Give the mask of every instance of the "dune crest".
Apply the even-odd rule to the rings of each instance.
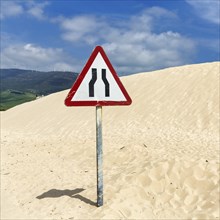
[[[95,107],[64,107],[64,100],[68,92],[67,90],[21,105],[1,113],[1,149],[2,153],[1,172],[1,218],[8,219],[115,219],[219,219],[219,78],[220,62],[215,62],[177,67],[123,77],[122,81],[133,101],[132,106],[116,107],[103,107],[104,175],[104,206],[100,208],[95,207],[96,196],[95,126]]]

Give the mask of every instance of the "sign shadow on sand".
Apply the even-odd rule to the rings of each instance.
[[[52,198],[56,198],[64,196],[68,196],[72,198],[78,199],[82,201],[87,204],[94,206],[96,206],[96,203],[87,198],[86,198],[81,195],[78,194],[86,189],[81,188],[77,188],[73,190],[64,189],[66,190],[52,189],[36,197],[37,199]]]

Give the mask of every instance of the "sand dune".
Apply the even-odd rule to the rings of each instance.
[[[1,113],[1,219],[8,219],[219,219],[219,78],[220,62],[216,62],[171,68],[147,73],[141,73],[121,78],[133,101],[132,106],[116,107],[103,107],[104,175],[104,206],[99,208],[95,207],[96,197],[95,120],[95,107],[67,107],[63,104],[68,91],[64,91],[50,95],[32,102],[26,103]]]

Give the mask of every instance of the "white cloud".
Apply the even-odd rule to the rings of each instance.
[[[216,24],[220,24],[220,0],[186,0],[187,3],[191,5],[195,9],[197,14],[202,18],[207,20],[208,21]]]
[[[24,11],[23,7],[19,4],[17,2],[11,1],[1,1],[0,14],[0,18],[2,19],[7,17],[16,16],[22,14]]]
[[[70,58],[67,54],[65,54],[63,50],[59,48],[44,48],[31,44],[24,44],[22,45],[15,45],[7,47],[2,50],[1,59],[1,68],[11,68],[32,69],[36,70],[49,71],[54,69],[57,70],[65,70],[76,71],[79,67],[78,68],[79,63],[71,59]]]
[[[101,22],[100,24],[95,16],[78,16],[73,18],[67,19],[64,18],[60,20],[61,27],[64,31],[63,35],[62,36],[65,40],[73,42],[83,41],[89,44],[93,44],[97,42],[99,38],[99,36],[93,35],[91,35],[91,32],[96,33],[94,32],[98,32],[98,30],[103,28]]]
[[[190,62],[190,58],[195,50],[195,43],[190,39],[167,28],[165,24],[174,22],[177,16],[172,12],[162,8],[157,7],[153,7],[144,10],[140,13],[123,19],[113,19],[103,16],[101,17],[93,15],[84,15],[67,18],[60,16],[49,21],[58,23],[62,31],[62,38],[78,46],[79,45],[86,47],[93,47],[97,44],[103,45],[117,71],[121,73],[131,73],[143,71],[147,71],[172,66],[181,65]],[[80,62],[71,59],[62,49],[56,48],[44,48],[31,44],[13,44],[10,46],[6,45],[2,52],[2,68],[11,68],[11,67],[43,70],[62,69],[67,69],[77,71],[81,70]],[[46,19],[43,9],[48,3],[38,3],[31,1],[25,4],[26,13],[39,19]],[[161,22],[163,22],[163,31],[157,31],[158,23],[161,28]]]
[[[48,4],[49,6],[49,2],[37,3],[33,1],[29,1],[31,2],[27,2],[28,10],[27,8],[27,13],[36,18],[41,20],[46,18],[45,14],[44,13],[44,9]]]
[[[188,39],[183,37],[176,33],[170,32],[166,32],[161,34],[149,34],[145,36],[145,38],[128,43],[122,43],[124,39],[124,42],[126,42],[126,38],[122,37],[118,42],[116,38],[113,42],[115,43],[106,43],[103,45],[106,49],[111,59],[118,67],[119,71],[125,72],[125,71],[129,73],[134,72],[147,71],[170,66],[175,66],[183,64],[186,62],[188,55],[194,46],[192,42]],[[132,31],[129,35],[132,36]]]
[[[46,18],[44,11],[44,9],[48,4],[49,6],[49,2],[46,1],[41,3],[34,1],[11,1],[7,0],[9,1],[1,1],[0,14],[0,18],[3,19],[9,17],[16,16],[24,14],[27,14],[41,20]]]
[[[103,45],[109,56],[113,64],[116,65],[117,71],[124,73],[132,73],[141,71],[145,71],[172,66],[181,65],[189,62],[190,57],[193,53],[195,46],[194,42],[186,37],[185,37],[180,34],[170,30],[159,32],[154,31],[155,25],[163,21],[164,25],[167,19],[171,22],[177,17],[174,13],[159,7],[153,7],[145,10],[141,13],[137,15],[131,16],[125,21],[109,20],[105,17],[91,16],[81,16],[70,18],[63,18],[59,20],[61,26],[63,31],[62,38],[75,44],[83,43],[94,47],[97,43]]]

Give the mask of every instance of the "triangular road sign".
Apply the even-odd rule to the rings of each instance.
[[[100,106],[123,105],[130,105],[132,101],[120,80],[103,49],[101,46],[97,46],[92,53],[90,57],[82,71],[79,75],[65,100],[65,106]]]

